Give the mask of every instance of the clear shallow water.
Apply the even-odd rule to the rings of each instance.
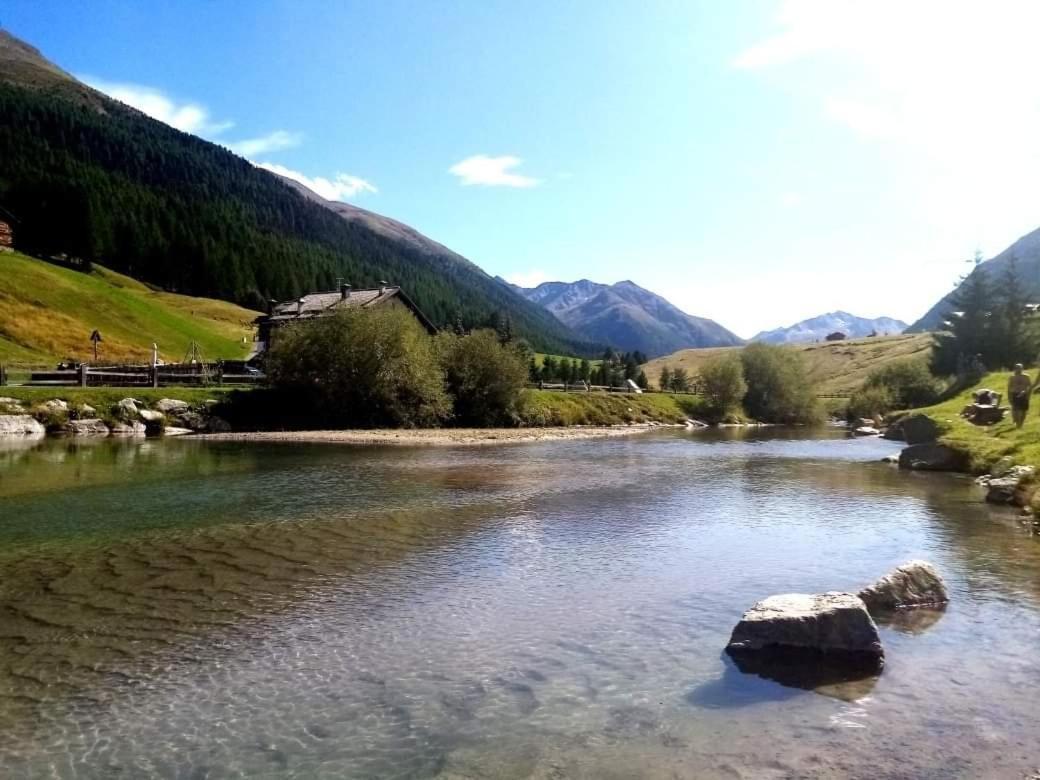
[[[903,474],[875,460],[894,449],[888,442],[803,438],[802,434],[732,432],[728,435],[673,433],[609,440],[462,449],[389,449],[165,441],[0,445],[0,772],[4,777],[539,777],[1023,777],[1040,766],[1036,724],[1040,717],[1040,542],[1011,515],[988,511],[966,478]],[[880,678],[804,691],[738,672],[720,652],[742,610],[772,592],[857,588],[912,556],[936,562],[952,587],[948,610],[882,629],[889,662]]]

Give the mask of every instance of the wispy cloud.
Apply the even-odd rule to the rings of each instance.
[[[111,82],[87,76],[80,78],[94,88],[142,112],[179,130],[197,135],[216,136],[233,127],[234,123],[228,120],[215,121],[205,106],[193,101],[177,101],[156,88],[130,83]]]
[[[448,172],[457,177],[464,186],[494,186],[518,188],[530,188],[542,183],[539,179],[513,172],[511,171],[522,163],[522,159],[515,156],[507,155],[492,157],[481,153],[467,158],[450,167]]]
[[[371,183],[359,177],[342,173],[338,173],[331,179],[323,177],[310,177],[300,172],[275,163],[263,162],[255,162],[255,166],[290,179],[301,184],[327,200],[342,200],[355,197],[367,192],[375,193],[379,190]]]
[[[525,288],[532,288],[536,287],[544,282],[549,281],[550,277],[543,271],[539,269],[529,270],[530,271],[516,272],[503,277],[510,283]]]
[[[277,130],[260,137],[231,142],[226,145],[230,150],[244,157],[253,157],[297,146],[302,142],[302,134],[283,130]]]

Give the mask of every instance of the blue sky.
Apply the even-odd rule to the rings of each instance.
[[[519,281],[589,278],[607,283],[627,278],[664,295],[689,313],[712,317],[743,336],[838,308],[862,315],[915,319],[952,285],[977,247],[989,256],[1040,224],[1034,183],[1040,179],[1040,51],[1032,37],[1040,25],[1040,3],[778,1],[774,2],[332,2],[142,2],[7,0],[0,22],[73,74],[179,127],[233,148],[255,162],[300,176],[322,192],[405,221],[494,273]]]

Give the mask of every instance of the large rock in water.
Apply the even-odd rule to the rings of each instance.
[[[884,653],[877,628],[863,601],[854,593],[830,592],[822,594],[786,594],[772,596],[756,604],[745,613],[733,632],[726,650],[733,656],[751,653],[785,653],[793,652],[825,655],[828,660],[879,669],[883,664]]]
[[[928,561],[912,560],[900,566],[860,592],[859,597],[870,610],[891,610],[915,607],[945,605],[948,601],[948,593],[944,582],[936,569]]]
[[[963,454],[947,446],[933,443],[923,443],[909,446],[903,449],[900,454],[899,461],[900,468],[916,470],[947,471],[963,471],[967,464],[967,459]]]
[[[941,431],[938,425],[930,416],[920,413],[915,413],[900,418],[887,428],[884,435],[885,439],[900,440],[905,441],[910,445],[936,442]]]

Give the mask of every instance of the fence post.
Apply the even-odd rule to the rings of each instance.
[[[7,382],[7,376],[6,367],[2,364],[0,364],[0,386],[6,386]]]
[[[88,387],[88,366],[86,363],[82,363],[79,368],[79,381],[80,387]]]
[[[151,369],[151,380],[153,388],[159,388],[159,376],[158,365],[153,365]]]

